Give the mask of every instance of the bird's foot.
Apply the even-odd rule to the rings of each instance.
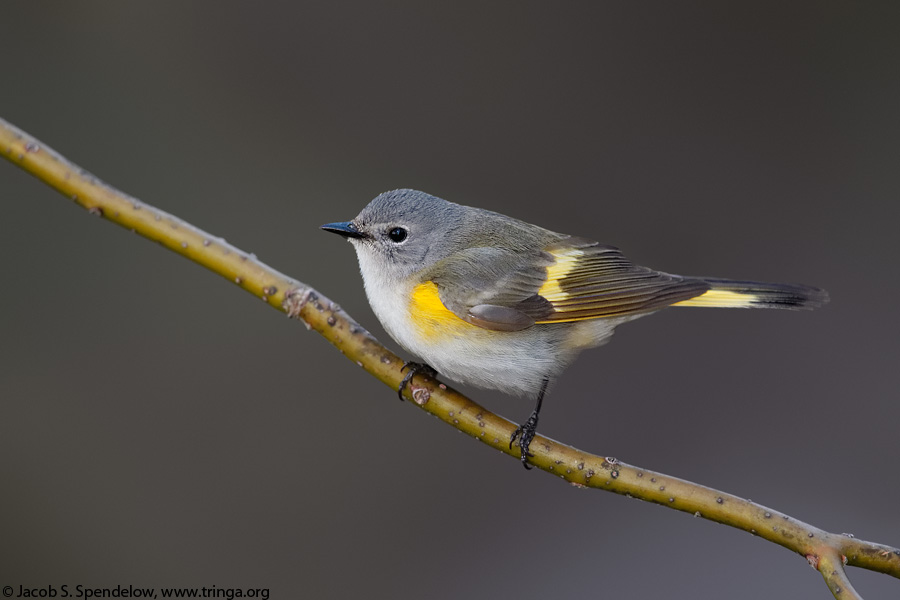
[[[538,412],[536,409],[530,416],[525,423],[519,426],[511,435],[509,446],[511,449],[517,438],[521,453],[521,461],[524,467],[529,470],[533,467],[528,464],[528,458],[535,456],[529,450],[530,445],[536,434],[536,429],[538,421]]]
[[[407,360],[401,368],[401,373],[408,368],[408,371],[399,385],[398,390],[398,395],[401,401],[404,401],[403,392],[415,374],[421,374],[426,375],[432,378],[436,378],[438,374],[436,370],[430,366],[424,363],[420,363]]]

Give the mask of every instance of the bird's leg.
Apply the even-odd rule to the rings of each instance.
[[[430,366],[424,363],[420,363],[407,360],[401,368],[401,374],[404,370],[409,369],[408,373],[404,377],[400,383],[398,389],[398,395],[401,401],[405,400],[402,393],[412,378],[417,374],[423,374],[435,379],[438,374],[436,370]]]
[[[521,425],[511,434],[509,447],[511,448],[518,437],[521,454],[521,460],[523,465],[527,470],[532,468],[528,463],[528,458],[534,456],[529,451],[530,444],[536,433],[536,429],[543,398],[550,379],[546,377],[543,380],[534,410],[524,424]]]

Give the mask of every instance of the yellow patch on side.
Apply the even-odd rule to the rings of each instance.
[[[409,308],[409,314],[413,324],[420,334],[429,341],[439,341],[442,336],[457,334],[461,331],[470,328],[478,329],[477,327],[461,319],[448,309],[441,302],[437,285],[431,280],[413,287]]]
[[[743,308],[751,307],[757,296],[753,294],[747,294],[724,290],[711,289],[699,296],[675,303],[671,306],[710,307]]]
[[[547,274],[547,278],[537,293],[552,303],[564,300],[569,296],[561,288],[560,283],[575,267],[578,261],[584,254],[583,250],[573,249],[570,249],[558,252],[550,252],[556,261],[546,268]]]

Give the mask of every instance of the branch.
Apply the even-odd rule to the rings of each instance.
[[[175,217],[114,189],[0,118],[0,155],[54,188],[92,214],[100,216],[160,244],[213,271],[324,336],[346,356],[394,390],[400,383],[403,360],[391,353],[353,319],[322,294],[258,261],[255,257]],[[531,446],[533,465],[580,487],[597,488],[659,504],[752,533],[803,555],[822,575],[835,598],[859,598],[844,572],[845,563],[900,578],[900,553],[898,549],[824,531],[753,502],[680,479],[622,463],[614,458],[592,455],[543,436],[536,436]],[[493,448],[519,459],[519,449],[509,449],[509,438],[517,426],[431,378],[417,374],[406,393],[418,407]]]
[[[818,557],[808,557],[810,564],[820,572],[825,580],[826,584],[836,599],[840,598],[847,600],[861,600],[861,596],[855,590],[849,580],[843,567],[846,562],[842,556],[830,549]]]

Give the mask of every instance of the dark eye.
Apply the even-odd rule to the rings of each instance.
[[[408,234],[407,230],[401,227],[396,227],[391,229],[388,233],[388,237],[395,243],[401,243],[406,239]]]

